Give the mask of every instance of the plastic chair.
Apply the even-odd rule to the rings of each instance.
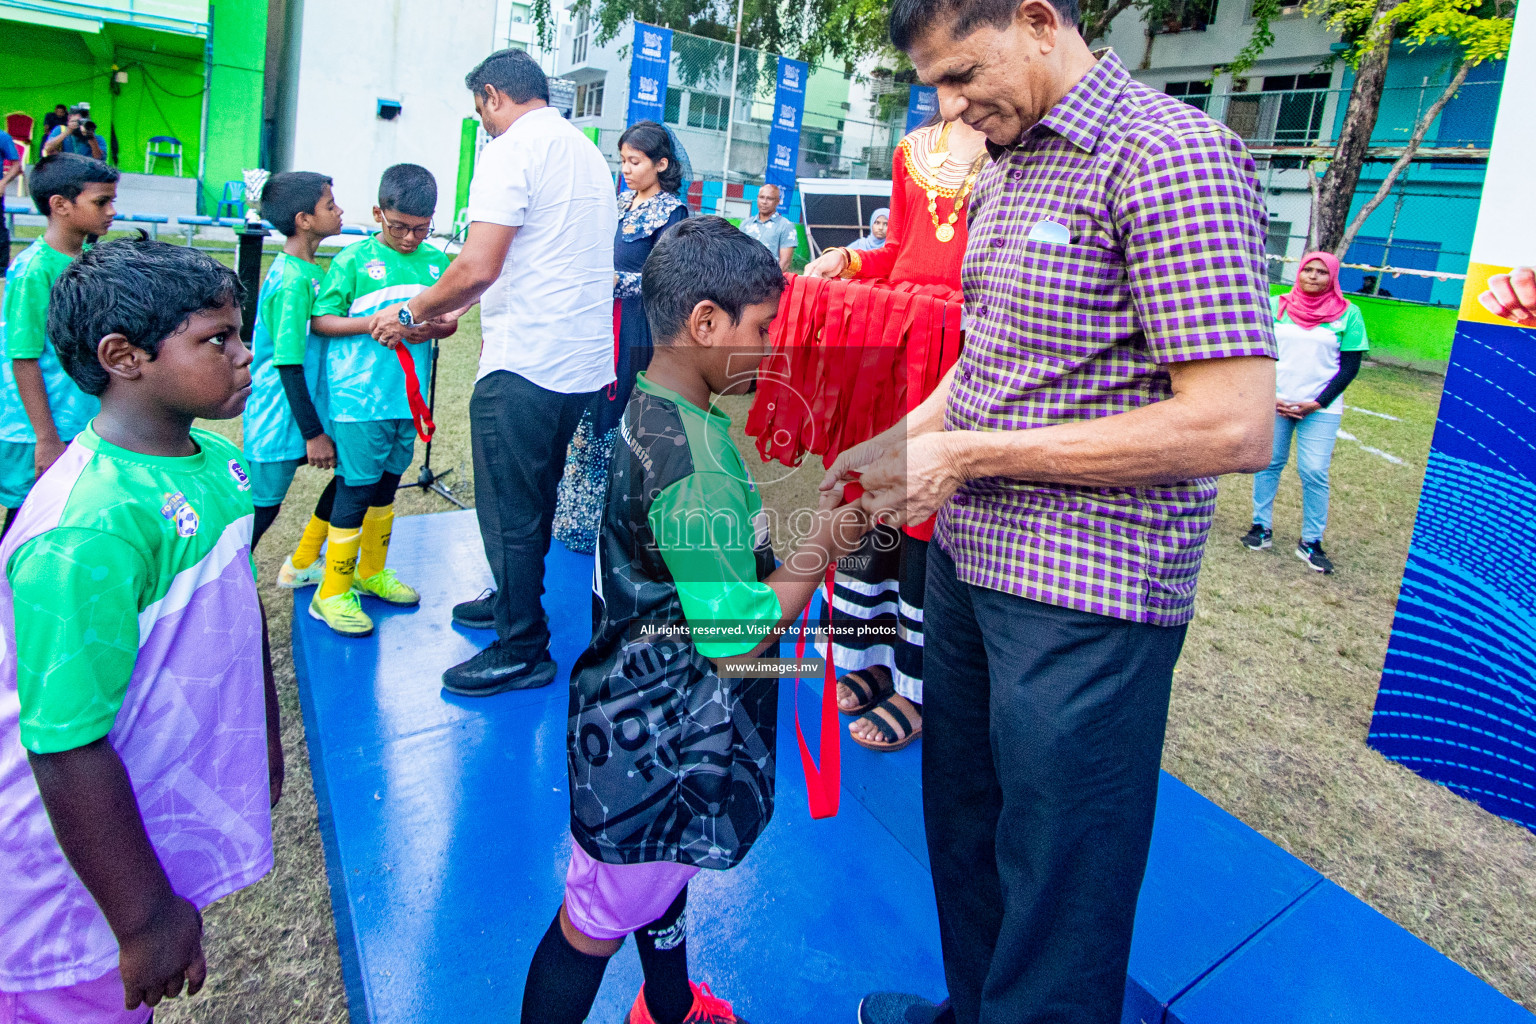
[[[19,144],[32,142],[35,122],[31,115],[24,112],[17,111],[6,114],[5,123],[5,131]]]
[[[182,176],[182,144],[179,139],[169,136],[154,136],[149,139],[146,148],[144,174],[152,174],[156,159],[173,159],[176,177]]]
[[[223,219],[226,215],[226,210],[232,211],[227,215],[243,219],[245,212],[245,183],[240,180],[231,180],[224,183],[222,195],[217,205],[216,216]]]

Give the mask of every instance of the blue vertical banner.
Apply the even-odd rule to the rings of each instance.
[[[626,124],[632,125],[639,121],[650,120],[664,124],[666,94],[668,84],[673,32],[669,29],[635,21],[630,67],[630,88]]]
[[[1536,91],[1536,4],[1518,10],[1482,195],[1459,317],[1368,740],[1378,752],[1503,817],[1536,831],[1536,565],[1526,540],[1536,494],[1536,328],[1524,313],[1521,296],[1536,283],[1536,244],[1529,227],[1536,222],[1536,199],[1530,191],[1530,168],[1536,160],[1536,106],[1514,99]]]
[[[909,104],[906,121],[905,132],[910,133],[920,126],[930,117],[938,112],[938,104],[936,88],[929,86],[911,85],[909,96]]]
[[[765,176],[766,183],[778,186],[782,193],[782,202],[787,207],[795,184],[798,170],[800,139],[809,69],[807,63],[779,56],[774,114],[770,130],[768,146],[768,160]]]

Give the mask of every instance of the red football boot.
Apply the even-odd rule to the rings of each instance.
[[[701,985],[690,980],[689,984],[693,995],[693,1004],[683,1024],[748,1024],[743,1020],[735,1016],[731,1006],[727,1001],[713,995],[707,985]],[[626,1018],[626,1024],[655,1024],[646,1004],[643,986]]]

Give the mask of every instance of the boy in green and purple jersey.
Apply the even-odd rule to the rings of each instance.
[[[248,395],[250,354],[241,341],[240,283],[232,272],[196,249],[122,239],[95,247],[67,268],[54,285],[47,328],[65,370],[86,394],[101,397],[101,411],[37,482],[0,548],[0,907],[0,1022],[142,1024],[161,999],[198,991],[206,975],[200,909],[263,876],[272,866],[271,815],[283,782],[277,703],[250,549],[253,514],[249,478],[233,443],[192,426],[195,419],[237,417]]]

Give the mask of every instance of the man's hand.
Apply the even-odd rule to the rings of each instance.
[[[1513,270],[1508,274],[1495,275],[1488,280],[1488,289],[1479,296],[1479,301],[1489,312],[1522,326],[1536,326],[1536,271],[1529,267],[1521,267]]]
[[[399,320],[399,312],[406,304],[402,303],[380,311],[372,316],[370,321],[369,332],[374,339],[387,348],[393,350],[403,341],[408,341],[408,331]]]
[[[57,438],[46,440],[38,440],[35,445],[34,462],[36,476],[40,478],[62,455],[68,446]]]
[[[865,492],[859,503],[873,521],[896,527],[923,522],[938,511],[944,503],[966,480],[958,462],[955,435],[945,432],[931,432],[914,437],[903,447],[886,451],[863,470],[859,480]]]
[[[322,433],[306,441],[306,460],[309,465],[321,469],[335,469],[337,464],[337,451],[333,440],[326,434]]]
[[[136,931],[119,937],[119,969],[124,986],[125,1008],[131,1010],[142,1004],[154,1007],[164,998],[176,998],[185,986],[188,996],[195,995],[206,981],[207,965],[201,945],[202,929],[201,915],[189,901],[172,893]]]
[[[903,448],[908,443],[904,421],[870,439],[843,451],[827,471],[819,486],[822,492],[834,490],[840,491],[846,484],[859,481],[861,473],[865,468],[890,454]]]

